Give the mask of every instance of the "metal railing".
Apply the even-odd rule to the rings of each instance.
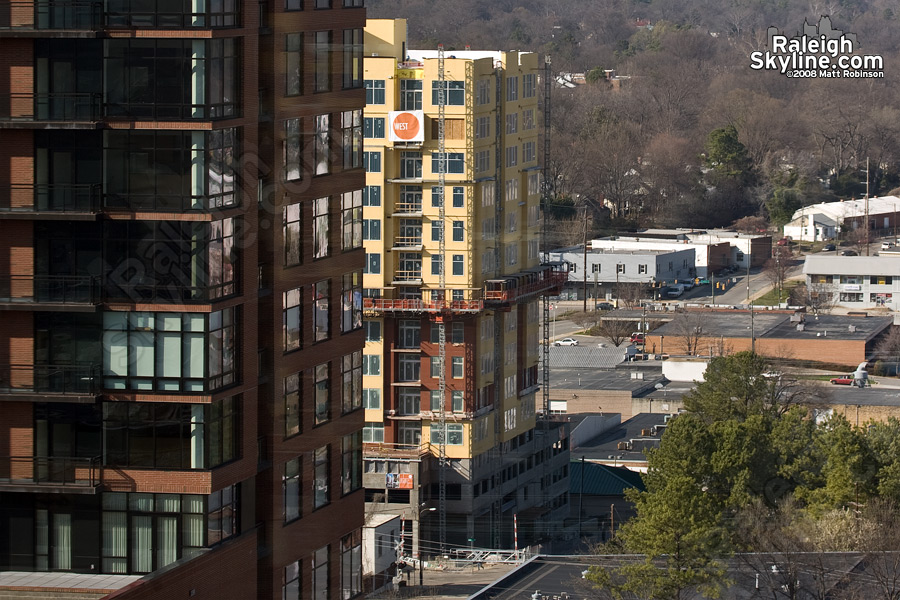
[[[513,283],[510,278],[502,282],[489,282],[484,291],[484,300],[492,302],[513,302],[519,299],[548,290],[562,287],[568,279],[568,273],[563,271],[544,271],[540,277],[535,281],[523,283],[519,282]]]
[[[394,272],[393,281],[422,281],[422,270],[399,270]]]
[[[39,122],[97,122],[102,114],[101,94],[95,93],[49,92],[51,93],[11,93],[0,98],[0,121]]]
[[[405,202],[399,201],[394,204],[394,214],[415,214],[422,213],[423,208],[422,202]]]
[[[100,302],[100,287],[98,278],[90,276],[52,276],[30,275],[0,275],[0,304],[11,304],[45,302],[47,303],[93,305]]]
[[[99,28],[102,22],[102,2],[76,0],[9,0],[0,4],[0,31],[28,31],[51,30],[93,31]]]
[[[93,395],[99,387],[100,379],[100,368],[95,365],[0,365],[0,395],[36,394],[83,395]]]
[[[423,245],[422,237],[420,233],[418,236],[396,236],[394,242],[393,248],[415,248]]]
[[[101,202],[101,186],[97,184],[24,184],[14,183],[0,189],[0,213],[6,212],[13,213],[19,212],[36,213],[96,213],[100,210]]]
[[[384,457],[403,458],[418,458],[429,453],[431,445],[427,442],[423,442],[419,444],[401,444],[378,442],[363,442],[363,454],[364,458],[376,459]]]
[[[462,298],[454,298],[451,290],[421,289],[422,296],[418,298],[363,298],[363,309],[368,312],[376,313],[389,312],[477,312],[483,309],[484,304],[480,297],[481,290],[466,289]]]
[[[125,300],[135,302],[174,302],[179,303],[208,302],[229,297],[235,294],[237,289],[237,282],[231,281],[217,285],[199,286],[191,286],[173,282],[167,283],[148,282],[144,283],[124,282],[119,284],[108,279],[103,288],[103,300]]]
[[[37,485],[79,487],[95,487],[100,484],[101,474],[101,456],[87,458],[75,457],[34,457],[0,456],[0,487],[7,485]]]

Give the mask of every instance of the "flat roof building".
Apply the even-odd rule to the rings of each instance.
[[[899,309],[893,298],[900,298],[900,256],[881,256],[873,257],[821,255],[811,254],[806,256],[803,268],[808,290],[812,293],[828,297],[821,302],[826,306],[834,305],[854,309],[886,308],[895,311]]]

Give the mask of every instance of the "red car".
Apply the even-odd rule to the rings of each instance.
[[[630,341],[636,344],[640,344],[644,343],[644,338],[643,334],[639,332],[636,332],[631,335]]]
[[[830,381],[831,384],[838,385],[852,385],[854,382],[854,378],[852,374],[847,375],[836,378],[832,378]]]

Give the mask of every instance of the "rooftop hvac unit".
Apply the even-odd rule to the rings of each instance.
[[[854,325],[848,325],[848,332],[853,333],[855,333],[857,329],[858,328]]]
[[[624,451],[630,450],[630,446],[631,446],[630,442],[622,441],[617,444],[617,450],[626,450]]]
[[[797,331],[803,331],[805,330],[805,326],[804,323],[797,323],[796,328]]]
[[[641,435],[646,437],[648,436],[652,436],[653,434],[651,429],[642,429],[641,431]]]

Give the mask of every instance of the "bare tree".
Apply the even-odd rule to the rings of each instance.
[[[701,342],[703,338],[703,317],[702,313],[694,312],[687,312],[679,315],[673,319],[672,324],[676,339],[679,341],[682,352],[687,355],[697,355],[701,347]]]
[[[631,334],[634,330],[635,326],[634,322],[625,320],[610,318],[602,318],[598,324],[597,331],[600,335],[607,338],[617,347],[623,344],[625,341],[630,339]]]
[[[765,277],[772,285],[778,293],[778,297],[780,302],[783,292],[784,282],[792,262],[792,252],[787,246],[776,246],[773,250],[773,256],[765,263],[763,272]]]
[[[875,346],[874,354],[877,361],[881,363],[881,369],[886,371],[891,374],[896,374],[900,360],[900,326],[892,326],[885,335],[882,336]]]
[[[569,315],[566,317],[580,327],[586,330],[589,329],[597,324],[600,315],[595,311],[588,311],[586,312],[579,312]]]
[[[791,290],[791,294],[789,298],[789,304],[796,306],[806,306],[815,315],[828,312],[835,304],[836,298],[836,292],[835,288],[832,284],[822,283],[814,283],[810,284],[799,284]]]
[[[731,226],[737,231],[744,233],[756,233],[767,230],[768,223],[764,217],[758,216],[749,216],[736,220]]]
[[[866,250],[867,234],[865,227],[858,227],[860,228],[853,229],[846,233],[844,240],[850,247],[860,255],[864,254]]]
[[[648,289],[646,285],[638,283],[621,283],[616,285],[616,297],[625,307],[630,309],[639,305],[642,300],[648,298]]]

